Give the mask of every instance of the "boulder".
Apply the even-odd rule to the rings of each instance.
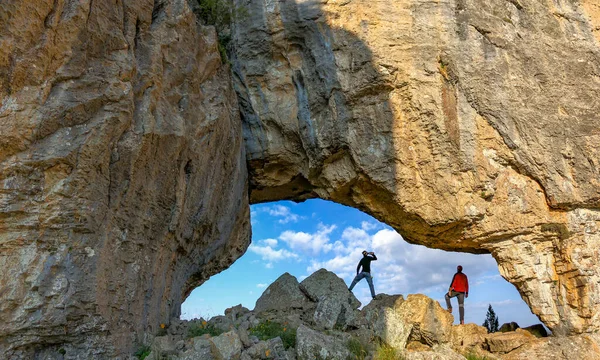
[[[231,332],[224,333],[216,337],[209,338],[211,345],[211,351],[215,358],[219,360],[224,359],[240,359],[241,353],[243,346],[238,334],[234,331],[229,331]]]
[[[289,355],[286,351],[283,344],[282,340],[278,337],[264,341],[261,341],[244,351],[242,355],[244,359],[267,359],[286,360],[290,360]]]
[[[231,319],[230,317],[219,315],[220,316],[215,316],[211,318],[208,322],[208,326],[211,326],[222,331],[222,332],[226,332],[231,331],[235,327],[234,323]]]
[[[260,312],[272,310],[280,310],[301,309],[309,306],[309,301],[305,295],[300,289],[297,279],[293,276],[286,272],[270,285],[266,289],[257,301],[254,310],[256,312]]]
[[[521,327],[515,322],[511,322],[509,323],[505,323],[501,325],[498,331],[503,333],[506,332],[514,331]]]
[[[472,350],[475,348],[487,348],[486,341],[488,334],[487,330],[485,327],[470,323],[471,324],[460,325],[456,325],[452,327],[451,341],[454,348],[459,349]]]
[[[410,295],[405,301],[402,296],[392,296],[381,294],[381,300],[374,300],[361,311],[363,324],[373,330],[374,334],[391,347],[400,350],[405,348],[409,340],[419,342],[431,346],[449,342],[451,338],[453,317],[440,306],[438,302],[420,294]]]
[[[211,343],[208,339],[208,337],[196,337],[189,340],[187,345],[187,349],[179,355],[173,358],[179,360],[213,360],[217,359],[213,354],[211,350]]]
[[[529,342],[507,354],[502,356],[502,360],[542,359],[555,360],[569,360],[573,359],[590,360],[600,360],[600,336],[597,334],[580,335],[565,337],[548,337]]]
[[[361,324],[372,331],[374,336],[395,349],[400,350],[405,348],[412,329],[412,325],[405,322],[399,313],[399,309],[404,301],[403,297],[399,295],[390,296],[382,294],[381,300],[372,300],[361,312]]]
[[[241,317],[249,312],[249,309],[248,309],[244,307],[240,304],[236,305],[236,306],[228,308],[224,311],[225,316],[235,323]]]
[[[536,324],[524,328],[522,329],[529,332],[533,335],[539,338],[548,336],[548,333],[544,325],[540,324]]]
[[[172,336],[168,335],[164,336],[155,337],[151,347],[153,353],[157,354],[159,356],[166,356],[175,354],[177,352],[176,339]]]
[[[317,302],[325,298],[336,298],[340,299],[340,302],[346,303],[353,309],[358,309],[362,303],[355,297],[353,293],[348,290],[348,287],[344,280],[337,276],[336,274],[325,269],[320,269],[309,276],[300,283],[300,289],[312,302]]]
[[[405,323],[412,325],[412,330],[410,336],[410,340],[419,341],[430,346],[437,344],[446,343],[451,340],[453,317],[440,306],[438,302],[422,294],[410,294],[407,298],[398,308],[398,312]]]
[[[346,359],[352,356],[343,340],[315,331],[303,325],[302,325],[297,329],[296,348],[298,360],[312,360],[316,359],[325,360],[333,360]]]
[[[356,298],[353,293],[349,291],[344,281],[335,274],[324,269],[320,269],[300,283],[300,288],[305,295],[312,301],[317,303],[313,316],[313,321],[317,327],[325,329],[334,329],[332,328],[345,329],[350,325],[354,324],[359,314],[356,310],[361,304]]]
[[[528,343],[536,340],[536,337],[532,335],[528,332],[521,329],[518,329],[513,332],[500,333],[498,332],[487,335],[486,342],[488,348],[491,353],[505,354],[510,352]]]

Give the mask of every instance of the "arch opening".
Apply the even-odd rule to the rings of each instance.
[[[516,288],[500,275],[496,261],[490,254],[477,254],[451,252],[408,243],[391,227],[356,209],[325,200],[316,199],[298,203],[283,201],[253,205],[251,211],[253,238],[248,251],[227,269],[213,276],[193,291],[181,306],[181,319],[186,320],[197,318],[209,319],[214,316],[223,315],[226,309],[240,304],[251,310],[265,289],[286,271],[301,281],[322,267],[336,274],[350,286],[363,250],[373,251],[379,259],[371,264],[375,293],[406,295],[420,293],[438,301],[445,309],[444,297],[458,264],[462,265],[469,278],[470,296],[465,301],[465,322],[481,325],[485,319],[488,305],[492,305],[501,323],[515,322],[524,327],[541,323],[520,296]],[[354,293],[364,306],[372,300],[366,281],[360,281],[354,289]],[[455,324],[459,323],[456,300],[453,299]]]

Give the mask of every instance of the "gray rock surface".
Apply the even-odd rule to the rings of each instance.
[[[287,272],[282,275],[274,282],[267,287],[261,296],[257,301],[254,310],[256,312],[272,310],[282,310],[301,309],[309,305],[309,300],[304,293],[300,290],[298,280]]]
[[[347,359],[351,354],[344,344],[344,342],[338,339],[313,330],[303,325],[301,325],[297,330],[296,350],[297,352],[298,360],[312,360],[316,359],[329,360]]]
[[[215,358],[219,360],[235,360],[240,358],[243,347],[242,343],[236,331],[229,331],[218,336],[210,338],[209,341],[211,344],[211,351]]]
[[[358,317],[358,312],[355,310],[361,305],[352,292],[348,290],[344,280],[340,278],[335,274],[324,269],[320,269],[305,279],[300,284],[300,288],[305,295],[313,301],[318,302],[312,318],[317,326],[326,329],[334,329],[332,328],[344,329],[349,325],[355,323]]]
[[[28,359],[47,351],[49,357],[60,356],[59,349],[80,359],[110,359],[132,355],[137,345],[179,316],[181,304],[190,291],[242,255],[248,246],[250,230],[246,166],[240,120],[228,68],[221,63],[214,28],[199,26],[186,0],[57,0],[22,1],[9,0],[0,2],[0,254],[0,284],[0,352],[4,358]]]
[[[235,0],[250,13],[234,27],[234,81],[240,100],[250,175],[252,202],[319,197],[356,207],[393,226],[408,241],[442,249],[493,254],[503,276],[515,285],[533,310],[555,333],[591,332],[600,329],[600,298],[598,261],[600,205],[600,136],[598,132],[600,48],[598,40],[600,13],[597,1],[548,2],[533,0],[459,0],[435,2],[424,0],[395,1],[383,0],[280,1],[269,3]]]

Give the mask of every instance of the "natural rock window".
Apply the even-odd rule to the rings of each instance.
[[[321,200],[309,200],[300,204],[284,201],[250,206],[253,229],[253,240],[247,252],[227,269],[213,276],[192,292],[182,306],[181,319],[205,318],[222,315],[226,309],[239,304],[253,310],[257,300],[269,285],[285,272],[290,273],[300,281],[321,268],[334,272],[349,285],[353,278],[363,249],[376,252],[378,260],[371,263],[376,293],[401,294],[405,297],[409,294],[422,293],[437,301],[445,308],[444,295],[458,264],[463,266],[470,282],[470,296],[465,302],[467,323],[483,324],[489,303],[493,306],[502,323],[515,322],[522,327],[541,323],[520,297],[515,287],[500,276],[495,260],[489,255],[477,255],[430,249],[405,242],[397,232],[358,210],[334,203]],[[361,281],[354,287],[354,293],[364,306],[371,301],[366,281]],[[455,323],[458,323],[458,307],[453,298]]]

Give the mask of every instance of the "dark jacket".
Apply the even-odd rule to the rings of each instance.
[[[357,268],[357,275],[360,271],[361,266],[362,268],[362,272],[366,272],[370,273],[371,272],[370,265],[371,261],[377,260],[377,257],[374,255],[370,255],[368,254],[363,256],[363,257],[359,262]]]

